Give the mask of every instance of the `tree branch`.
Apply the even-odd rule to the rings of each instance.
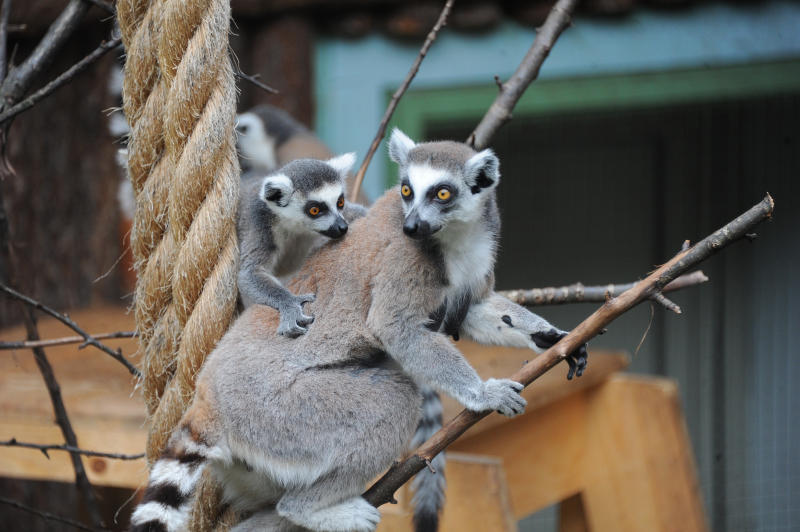
[[[79,522],[36,509],[18,502],[4,497],[0,497],[0,503],[3,504],[8,505],[40,517],[46,520],[63,524],[82,530],[90,532],[95,532],[95,529],[90,528]]]
[[[0,89],[0,104],[4,107],[16,103],[29,89],[38,74],[48,66],[55,54],[69,37],[77,28],[82,18],[91,6],[88,2],[81,0],[71,0],[56,20],[52,23],[47,32],[31,54],[20,66],[15,68],[9,65],[10,70]]]
[[[108,52],[121,44],[121,38],[117,37],[102,43],[95,50],[37,91],[31,95],[0,114],[0,125],[8,121],[23,112],[31,108],[37,103],[68,83],[77,75],[84,71],[91,65]]]
[[[16,441],[16,437],[11,439],[4,441],[0,441],[0,446],[29,448],[38,450],[44,454],[48,459],[50,458],[48,451],[52,450],[67,451],[65,452],[75,453],[86,456],[125,460],[137,460],[145,457],[145,453],[135,454],[108,453],[82,449],[64,444],[59,445],[53,444],[47,445]]]
[[[500,90],[495,100],[476,128],[468,138],[467,143],[478,150],[485,148],[496,131],[506,122],[511,119],[511,113],[517,102],[530,84],[538,75],[540,68],[558,37],[571,22],[571,15],[579,0],[558,0],[551,10],[544,24],[537,32],[534,42],[515,72],[507,82],[498,84]]]
[[[81,349],[87,345],[85,338],[82,336],[69,336],[65,337],[44,340],[32,341],[0,342],[0,350],[8,350],[29,349],[37,347],[49,347],[79,343],[83,344],[78,348]],[[102,333],[90,335],[94,340],[109,339],[132,338],[138,337],[136,331],[119,331],[110,333]]]
[[[740,216],[694,246],[682,251],[643,280],[617,297],[611,298],[560,341],[524,366],[509,378],[526,386],[563,360],[571,353],[600,333],[609,323],[639,303],[659,294],[669,283],[719,250],[745,236],[747,231],[765,219],[771,217],[774,207],[774,200],[768,194],[762,201]],[[430,460],[454,441],[469,428],[490,413],[463,410],[405,460],[395,464],[371,487],[364,494],[365,499],[377,507],[392,500],[395,491],[425,466],[426,460]]]
[[[98,341],[87,333],[65,314],[62,314],[27,296],[18,292],[2,283],[0,283],[0,290],[20,301],[49,315],[60,321],[82,336],[86,344],[91,345],[103,351],[125,366],[131,374],[137,377],[141,376],[140,371],[122,355],[121,350],[115,351]],[[29,338],[29,340],[40,341],[37,334],[37,338]]]
[[[268,93],[276,95],[281,93],[278,90],[265,84],[257,79],[259,74],[253,75],[249,75],[240,70],[236,69],[234,73],[239,78],[243,79],[260,88]]]
[[[501,295],[518,304],[526,306],[536,306],[553,305],[573,303],[604,302],[609,298],[613,298],[634,287],[636,282],[622,284],[613,284],[593,286],[585,286],[579,282],[568,286],[527,289],[520,289],[497,292]],[[662,292],[668,292],[703,283],[710,279],[700,270],[681,276],[663,288]]]
[[[445,24],[453,4],[455,0],[447,0],[435,24],[429,33],[416,59],[403,82],[393,95],[380,123],[379,127],[365,158],[356,174],[350,197],[350,202],[356,202],[366,171],[381,141],[384,137],[389,122],[401,98],[418,72],[420,65],[437,36],[439,31]]]
[[[3,0],[0,9],[0,84],[5,79],[7,63],[7,48],[9,27],[8,22],[10,14],[12,0]]]

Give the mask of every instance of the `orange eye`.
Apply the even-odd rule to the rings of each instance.
[[[440,188],[437,193],[437,198],[442,201],[446,201],[450,199],[451,195],[451,191],[445,188]]]
[[[403,185],[401,188],[401,194],[405,197],[409,197],[411,194],[411,190],[409,186],[407,185]]]
[[[308,211],[311,216],[317,216],[320,212],[320,211],[319,207],[315,206],[313,206]]]
[[[342,208],[344,207],[345,201],[343,196],[339,198],[337,202],[337,207],[341,209]]]

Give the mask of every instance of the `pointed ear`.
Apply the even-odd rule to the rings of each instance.
[[[347,173],[349,172],[356,161],[356,154],[353,152],[349,152],[330,159],[326,162],[338,172],[342,177],[346,177]]]
[[[470,185],[472,194],[477,194],[483,189],[494,187],[498,184],[500,176],[498,159],[491,149],[486,149],[471,157],[465,164],[465,176],[466,182]]]
[[[271,202],[281,207],[285,207],[290,201],[294,188],[292,182],[286,175],[280,174],[276,174],[264,178],[260,192],[260,198],[266,202]]]
[[[389,143],[389,154],[391,159],[400,165],[406,165],[408,158],[408,154],[416,145],[413,140],[412,140],[399,129],[395,128],[392,133]]]

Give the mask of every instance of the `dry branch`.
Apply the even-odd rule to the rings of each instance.
[[[121,38],[117,37],[102,43],[93,51],[43,87],[31,95],[0,114],[0,125],[29,109],[37,103],[71,81],[77,75],[84,71],[91,65],[108,52],[121,44]]]
[[[38,347],[48,347],[81,343],[80,350],[87,345],[86,340],[83,336],[69,336],[65,337],[44,340],[32,341],[0,342],[0,350],[32,349]],[[120,331],[119,332],[92,334],[90,337],[96,340],[109,339],[134,338],[138,336],[135,331]]]
[[[123,460],[137,460],[145,457],[145,453],[133,454],[112,453],[87,450],[64,444],[38,444],[26,442],[20,442],[13,438],[5,441],[0,441],[0,446],[28,448],[38,450],[44,454],[49,459],[48,451],[55,450],[64,451],[92,457],[99,457]]]
[[[4,504],[38,516],[46,520],[63,524],[65,524],[74,528],[90,532],[94,532],[95,529],[90,528],[79,522],[36,509],[18,502],[4,497],[0,497],[0,504]]]
[[[356,174],[350,198],[350,202],[356,202],[366,171],[381,141],[384,137],[389,122],[401,98],[408,88],[417,73],[422,62],[441,29],[445,24],[453,4],[455,0],[447,0],[435,24],[429,33],[416,59],[403,82],[393,95],[380,123],[379,127],[365,158]]]
[[[245,73],[240,70],[235,70],[234,74],[238,77],[247,81],[259,88],[270,94],[276,95],[281,93],[278,90],[265,84],[258,79],[259,74],[253,75],[249,75]]]
[[[773,214],[774,202],[768,194],[761,202],[694,246],[682,251],[643,280],[617,297],[611,298],[560,341],[530,362],[509,378],[526,386],[563,360],[571,353],[600,333],[609,323],[641,302],[650,299],[656,294],[660,294],[667,285],[681,275],[724,247],[744,237],[750,229]],[[434,457],[473,425],[491,413],[463,410],[404,461],[394,464],[387,473],[365,492],[364,496],[374,507],[392,501],[394,492],[420,470]]]
[[[2,283],[0,283],[0,290],[20,301],[53,317],[60,321],[82,336],[86,344],[91,345],[103,351],[122,364],[128,369],[130,373],[138,378],[140,374],[139,370],[124,357],[119,349],[115,351],[98,341],[87,333],[65,314],[62,314],[43,304],[25,295],[18,292]],[[29,340],[34,340],[39,341],[39,338],[29,338]]]
[[[511,119],[512,110],[528,86],[538,76],[539,70],[555,42],[563,31],[571,22],[571,15],[579,0],[558,0],[551,10],[543,26],[538,30],[534,42],[517,69],[508,81],[502,84],[496,81],[500,89],[498,95],[481,121],[468,138],[467,143],[479,150],[485,148],[498,128]]]
[[[592,286],[585,286],[579,282],[567,286],[512,290],[498,292],[503,296],[518,304],[526,306],[536,306],[566,304],[571,303],[601,303],[610,298],[616,297],[635,286],[635,282],[623,284],[612,284]],[[708,281],[708,277],[700,270],[681,276],[663,288],[663,292],[668,292],[703,283]]]

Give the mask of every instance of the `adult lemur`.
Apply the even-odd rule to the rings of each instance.
[[[367,482],[388,467],[405,449],[420,417],[420,383],[444,391],[472,410],[496,410],[510,417],[524,411],[521,384],[501,378],[482,381],[440,328],[491,344],[531,347],[550,344],[563,334],[544,320],[494,293],[492,272],[499,227],[494,189],[499,179],[498,159],[488,150],[477,153],[465,145],[451,142],[415,144],[398,131],[391,138],[391,155],[400,164],[401,185],[380,198],[364,218],[354,221],[346,238],[328,243],[311,256],[288,287],[296,293],[316,292],[316,300],[309,304],[318,320],[301,338],[289,339],[274,333],[279,315],[267,306],[253,305],[244,312],[209,357],[198,378],[195,399],[174,432],[164,456],[155,463],[144,499],[132,516],[133,530],[180,530],[185,526],[195,485],[204,464],[210,466],[224,487],[224,499],[245,518],[234,530],[282,530],[369,531],[375,529],[381,514],[360,496]],[[586,354],[585,346],[571,355],[570,364],[583,370]]]
[[[314,294],[295,295],[285,288],[277,278],[294,274],[311,251],[321,245],[328,238],[341,238],[347,231],[349,222],[365,214],[366,208],[345,201],[345,178],[355,160],[355,154],[349,153],[324,161],[309,159],[299,159],[292,161],[276,172],[265,177],[242,177],[238,228],[241,260],[238,281],[240,296],[245,307],[255,303],[271,306],[280,312],[279,334],[294,337],[304,334],[314,318],[303,313],[303,305],[313,300]]]

